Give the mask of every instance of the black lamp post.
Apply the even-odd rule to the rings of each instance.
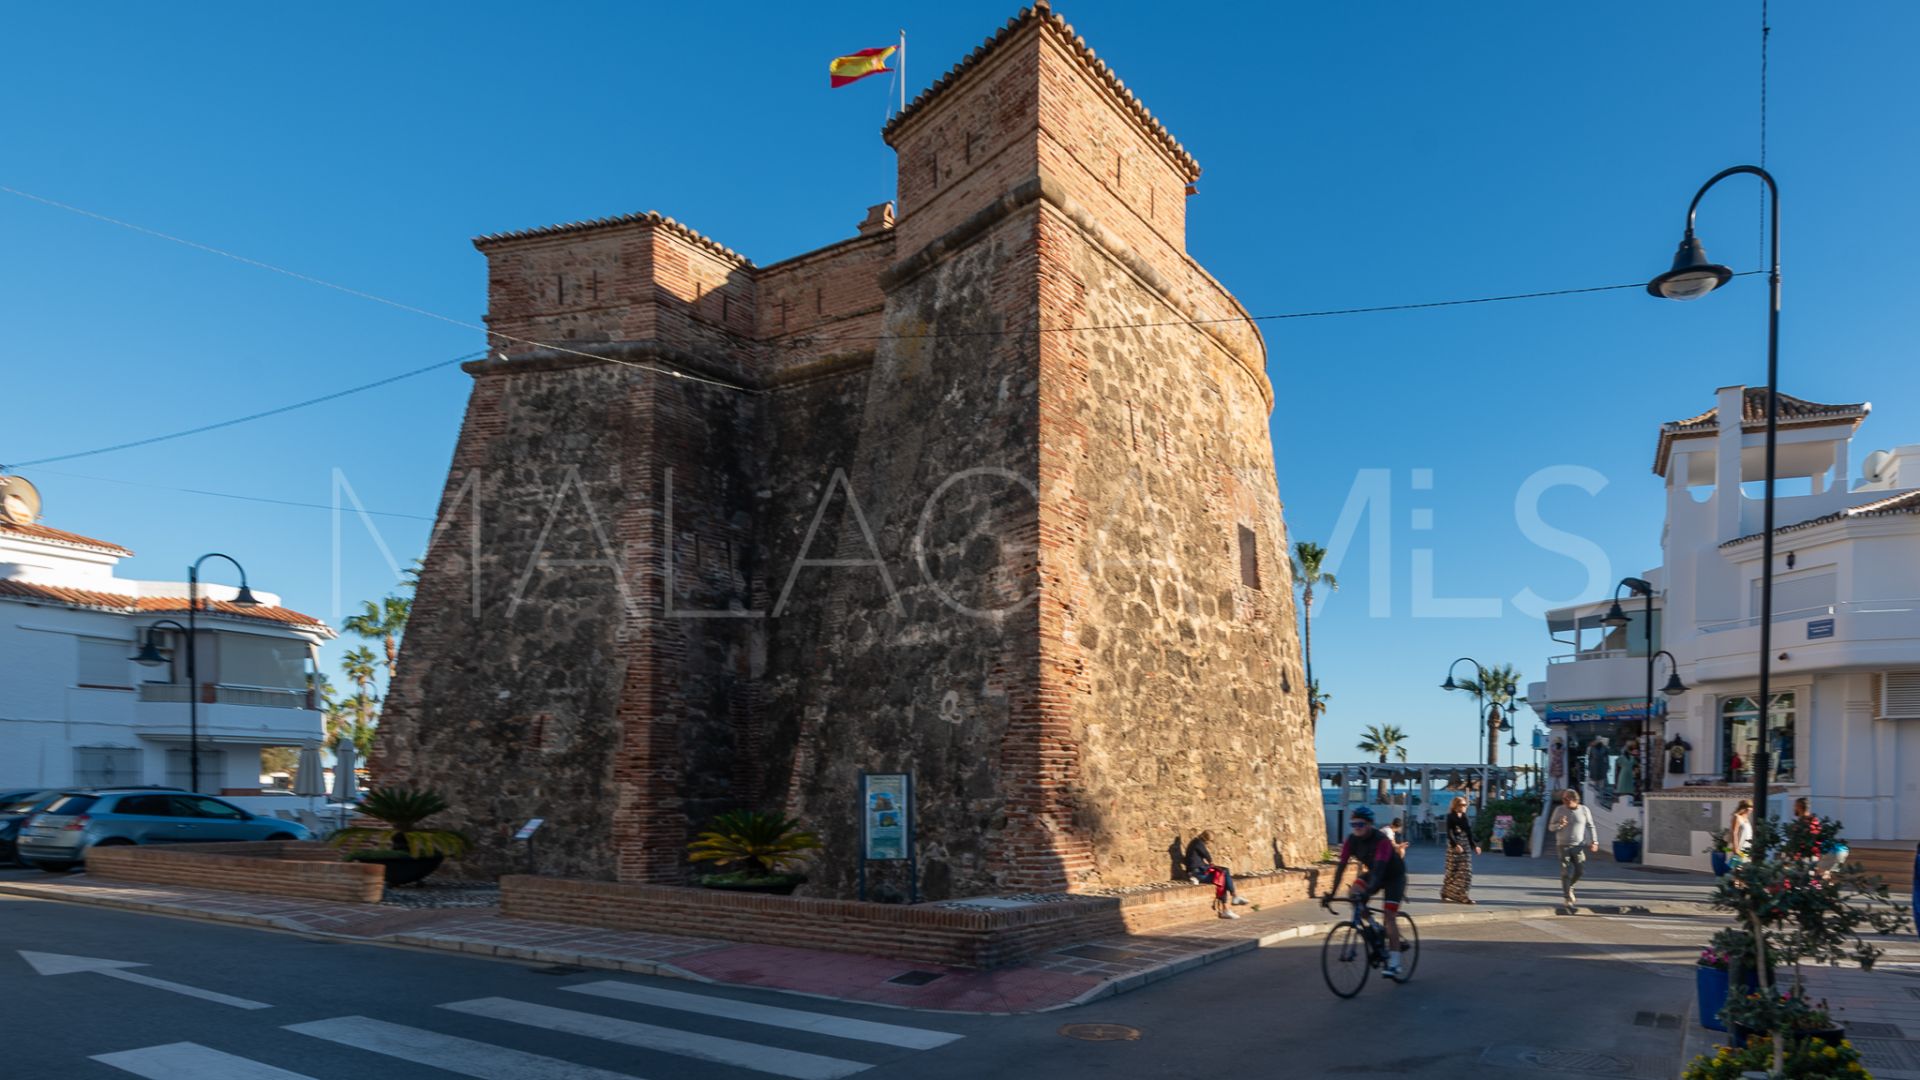
[[[1464,662],[1472,663],[1476,669],[1474,683],[1479,689],[1474,692],[1478,702],[1484,702],[1488,691],[1486,667],[1470,657],[1462,656],[1450,664],[1445,681],[1440,688],[1449,692],[1463,688],[1453,679],[1453,673],[1459,663]],[[1479,753],[1478,747],[1487,736],[1486,722],[1488,718],[1482,712],[1480,704],[1476,703],[1476,758]],[[1487,785],[1483,778],[1479,794],[1480,806],[1484,807]]]
[[[1631,595],[1643,596],[1645,600],[1643,627],[1647,658],[1645,709],[1638,740],[1641,750],[1640,768],[1636,772],[1636,796],[1643,801],[1647,785],[1647,765],[1653,758],[1648,736],[1654,707],[1654,666],[1655,654],[1652,631],[1654,589],[1649,581],[1629,576],[1617,583],[1612,605],[1601,621],[1604,625],[1614,628],[1626,627],[1630,621],[1619,604],[1620,589],[1626,588]]]
[[[246,582],[246,572],[235,559],[222,553],[208,553],[195,561],[189,568],[189,593],[188,624],[184,627],[172,620],[160,620],[149,627],[146,641],[134,660],[146,666],[157,666],[167,661],[158,646],[155,630],[166,624],[185,632],[190,729],[189,743],[190,789],[197,793],[200,789],[197,709],[200,693],[197,677],[197,621],[199,568],[208,558],[222,558],[235,566],[241,577],[241,584],[233,604],[242,607],[260,606]]]
[[[1725,169],[1708,180],[1696,193],[1688,208],[1684,234],[1670,270],[1654,278],[1647,287],[1650,294],[1664,299],[1693,300],[1730,281],[1732,270],[1709,262],[1693,231],[1697,208],[1704,195],[1721,181],[1733,175],[1753,175],[1764,183],[1771,197],[1767,375],[1761,593],[1759,640],[1758,702],[1754,811],[1765,816],[1769,765],[1767,730],[1771,705],[1770,680],[1777,433],[1777,397],[1778,335],[1781,301],[1780,250],[1780,199],[1778,185],[1769,172],[1758,166],[1742,165]],[[1757,861],[1764,855],[1760,830],[1755,830],[1753,858]],[[1740,423],[1738,418],[1720,417],[1720,423]]]

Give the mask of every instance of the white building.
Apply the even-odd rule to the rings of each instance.
[[[1549,631],[1566,652],[1551,659],[1546,680],[1530,686],[1530,699],[1560,742],[1561,777],[1585,781],[1589,805],[1602,800],[1589,766],[1605,754],[1610,779],[1623,779],[1616,756],[1644,730],[1659,752],[1645,809],[1629,798],[1596,812],[1608,823],[1634,816],[1646,825],[1645,860],[1656,865],[1705,867],[1707,843],[1738,798],[1751,796],[1756,728],[1766,391],[1736,386],[1720,389],[1713,410],[1661,426],[1652,470],[1666,482],[1663,566],[1639,575],[1652,585],[1653,641],[1647,645],[1644,597],[1621,597],[1630,625],[1614,629],[1601,624],[1611,598],[1549,612]],[[1779,815],[1794,797],[1809,796],[1814,813],[1840,818],[1856,848],[1899,845],[1909,861],[1920,831],[1920,444],[1867,454],[1851,487],[1852,437],[1869,410],[1868,404],[1822,405],[1781,394],[1779,398],[1770,720],[1770,808]],[[1659,692],[1676,663],[1687,691],[1671,698]],[[1648,652],[1657,659],[1652,717],[1647,716]]]
[[[138,581],[115,577],[114,566],[132,553],[122,546],[37,524],[37,506],[11,499],[0,510],[0,789],[151,784],[190,787],[189,713],[184,634],[166,629],[157,638],[169,662],[149,668],[132,660],[156,620],[187,621],[187,583]],[[320,620],[280,606],[278,596],[256,592],[259,607],[236,606],[237,588],[202,582],[197,620],[198,714],[201,790],[211,793],[258,793],[262,747],[319,745],[324,727],[307,683],[315,649],[334,634]]]

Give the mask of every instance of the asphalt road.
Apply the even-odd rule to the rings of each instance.
[[[1589,1075],[1672,1077],[1692,983],[1691,958],[1713,923],[1703,918],[1561,918],[1430,930],[1415,980],[1402,986],[1374,978],[1357,999],[1337,1000],[1321,982],[1317,940],[1255,952],[1083,1008],[1019,1018],[920,1013],[595,971],[560,970],[0,896],[0,1077],[73,1080],[402,1080],[454,1076],[507,1080],[741,1080],[771,1076],[892,1078],[1309,1076],[1538,1077]],[[1097,1042],[1062,1034],[1067,1025],[1108,1025]],[[102,970],[76,957],[143,965]]]

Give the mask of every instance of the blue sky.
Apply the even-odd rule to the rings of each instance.
[[[928,5],[428,5],[11,7],[0,45],[0,183],[473,323],[484,312],[484,277],[473,234],[651,208],[676,216],[764,264],[850,235],[866,206],[892,196],[893,157],[878,136],[887,89],[876,80],[829,92],[826,59],[909,31],[909,92],[919,90],[1015,11],[1011,2]],[[1189,210],[1189,249],[1257,314],[1415,302],[1641,281],[1667,265],[1689,196],[1707,176],[1759,154],[1759,0],[1673,5],[1290,3],[1190,7],[1083,0],[1060,9],[1206,168]],[[1454,761],[1472,752],[1472,709],[1434,687],[1460,652],[1540,675],[1552,644],[1511,599],[1526,589],[1556,602],[1590,597],[1656,561],[1661,491],[1649,468],[1657,423],[1708,408],[1716,385],[1764,382],[1764,283],[1748,277],[1696,305],[1662,304],[1635,292],[1265,324],[1278,403],[1271,426],[1292,536],[1326,541],[1358,483],[1385,483],[1390,558],[1370,566],[1364,530],[1339,567],[1345,586],[1315,622],[1316,674],[1334,698],[1320,737],[1323,759],[1347,759],[1363,723],[1401,723],[1417,758]],[[478,350],[476,333],[0,193],[0,348],[11,410],[0,432],[0,463],[60,455],[268,408]],[[1766,159],[1786,188],[1783,390],[1823,401],[1873,400],[1865,447],[1920,440],[1914,268],[1901,262],[1920,226],[1913,186],[1920,108],[1910,57],[1920,6],[1774,4]],[[447,368],[364,395],[176,442],[22,470],[42,487],[49,524],[120,541],[139,551],[126,576],[175,579],[199,552],[228,550],[292,606],[332,617],[335,549],[330,512],[168,490],[188,488],[326,505],[343,477],[373,519],[402,564],[422,548],[464,405],[469,379]],[[1700,232],[1712,256],[1744,270],[1761,265],[1760,199],[1751,183],[1730,182],[1703,207]],[[1599,545],[1613,576],[1592,583],[1580,563],[1530,542],[1515,519],[1515,493],[1539,476],[1605,481],[1596,493],[1562,483],[1539,497],[1541,520]],[[339,591],[348,604],[392,587],[388,564],[361,521],[346,520]],[[1413,565],[1430,557],[1436,597],[1500,599],[1490,617],[1416,617]]]

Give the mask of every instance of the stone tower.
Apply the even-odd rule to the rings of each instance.
[[[1221,861],[1248,869],[1309,862],[1322,848],[1323,828],[1268,422],[1273,403],[1262,340],[1243,308],[1185,252],[1185,203],[1199,166],[1044,3],[1023,12],[920,96],[883,131],[898,157],[898,211],[876,206],[853,238],[765,267],[652,212],[479,238],[490,272],[488,323],[504,356],[468,366],[475,382],[380,735],[380,777],[443,789],[481,846],[467,866],[480,873],[517,864],[505,837],[522,818],[543,817],[543,871],[624,880],[680,881],[685,841],[716,812],[745,805],[793,812],[824,837],[810,890],[847,894],[859,845],[858,782],[861,772],[912,771],[917,786],[919,891],[930,898],[1009,890],[1079,890],[1167,879],[1174,845],[1207,827]]]

